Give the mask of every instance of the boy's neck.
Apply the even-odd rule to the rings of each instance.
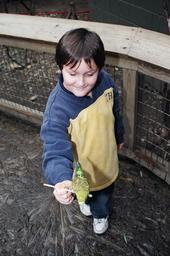
[[[86,95],[92,98],[92,91],[91,91]]]

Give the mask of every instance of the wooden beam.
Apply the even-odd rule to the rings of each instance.
[[[54,54],[55,52],[56,44],[42,41],[36,40],[27,39],[23,38],[19,38],[8,36],[4,36],[0,35],[0,45],[2,45],[19,48],[28,49],[34,50],[38,52],[42,52]]]
[[[139,28],[136,32],[136,34],[132,43],[129,51],[128,56],[134,57],[135,59],[142,60],[149,63],[163,67],[169,70],[170,70],[170,37],[167,35],[149,30]]]
[[[11,14],[0,14],[0,35],[5,36],[10,36],[16,38],[23,38],[31,40],[49,43],[57,43],[62,35],[67,31],[75,28],[84,27],[91,30],[95,31],[99,34],[102,39],[104,43],[106,52],[121,54],[139,60],[161,67],[170,71],[170,36],[160,33],[144,29],[132,27],[117,25],[102,23],[72,20],[55,18],[51,18],[34,16]]]
[[[112,66],[115,66],[126,69],[130,69],[136,71],[163,81],[169,83],[170,83],[170,71],[157,66],[152,65],[145,62],[138,61],[132,58],[128,57],[127,56],[110,54],[106,53],[106,63]]]
[[[138,63],[138,67],[137,69],[139,72],[152,77],[163,81],[169,83],[170,83],[170,71],[163,69],[163,68],[151,65],[147,64],[149,63],[140,62]]]
[[[125,131],[125,144],[129,146],[127,147],[132,150],[133,150],[134,146],[135,134],[135,125],[136,105],[136,71],[132,70],[124,69],[123,72],[123,112]]]
[[[153,173],[159,177],[163,180],[166,181],[170,186],[170,175],[167,175],[167,169],[160,164],[155,165],[151,165],[148,161],[145,160],[145,158],[141,157],[141,155],[134,151],[134,152],[130,150],[129,149],[124,147],[122,151],[122,155],[134,160],[136,162],[148,169]]]
[[[118,54],[116,55],[108,53],[106,53],[106,63],[112,66],[116,66],[122,68],[129,69],[137,71],[138,67],[138,62],[132,58],[126,57],[128,56],[118,55]]]
[[[42,112],[34,110],[19,104],[6,100],[0,99],[0,110],[9,115],[10,115],[14,116],[23,120],[34,124],[38,126],[40,126],[42,122],[43,114]]]

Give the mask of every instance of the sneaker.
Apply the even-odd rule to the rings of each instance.
[[[82,204],[80,204],[80,211],[86,216],[91,216],[92,214],[90,208],[90,206],[84,203]]]
[[[93,223],[93,225],[94,233],[99,234],[103,234],[108,228],[108,218],[94,218]]]

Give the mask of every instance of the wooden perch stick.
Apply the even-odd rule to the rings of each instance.
[[[43,185],[47,187],[54,188],[56,187],[54,185],[46,184],[44,183]],[[74,193],[74,191],[69,189],[64,188],[65,191],[69,192]]]

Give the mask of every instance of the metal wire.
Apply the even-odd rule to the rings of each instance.
[[[145,155],[150,157],[150,160],[154,160],[155,162],[160,163],[168,168],[168,163],[170,160],[170,98],[170,85],[164,82],[139,73],[137,108],[136,135],[136,141],[135,148],[144,151]]]
[[[55,84],[56,76],[56,72],[57,68],[54,60],[54,56],[46,53],[39,53],[31,50],[19,49],[11,47],[6,48],[5,46],[0,46],[1,63],[0,68],[1,79],[0,82],[0,98],[7,101],[19,104],[24,107],[24,106],[29,108],[33,110],[37,110],[43,113],[45,106],[49,93]]]

